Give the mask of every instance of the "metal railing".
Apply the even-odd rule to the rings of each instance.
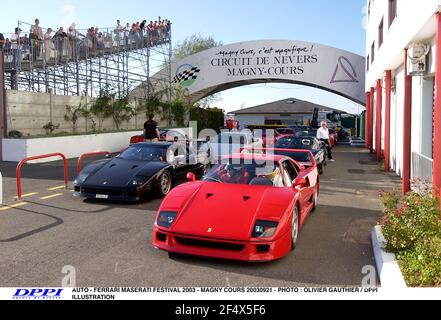
[[[431,181],[433,180],[433,159],[423,155],[413,151],[412,156],[412,157],[413,179],[422,178],[426,180]]]
[[[61,65],[91,58],[96,58],[122,52],[150,47],[154,47],[170,41],[171,37],[171,25],[158,27],[151,31],[147,30],[136,32],[131,30],[125,29],[119,31],[114,28],[98,28],[93,32],[90,30],[75,30],[68,32],[57,31],[49,34],[46,29],[42,28],[41,31],[43,37],[39,39],[34,39],[24,29],[30,30],[32,26],[23,22],[19,22],[18,27],[24,31],[18,35],[18,42],[12,42],[13,34],[4,34],[7,41],[3,47],[5,63],[5,71],[9,72],[14,71],[29,71],[34,68],[39,69],[43,69],[47,66],[52,66]]]
[[[22,193],[21,174],[21,170],[24,164],[28,163],[30,161],[51,158],[55,157],[59,157],[63,159],[63,167],[64,179],[65,189],[67,189],[68,185],[68,162],[66,156],[60,153],[52,153],[54,154],[38,155],[40,156],[29,157],[22,160],[18,165],[16,171],[17,194],[17,199],[20,200],[22,199]]]

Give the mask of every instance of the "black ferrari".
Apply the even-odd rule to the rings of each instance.
[[[317,138],[309,136],[287,136],[289,137],[284,137],[278,140],[275,146],[276,149],[295,149],[308,150],[312,152],[315,158],[320,175],[321,173],[322,175],[327,164],[326,159],[327,154],[326,145],[322,142],[320,142]]]
[[[140,143],[132,145],[115,158],[97,161],[85,167],[74,182],[75,196],[87,198],[129,202],[142,200],[149,192],[155,192],[164,198],[175,185],[184,182],[188,173],[192,172],[198,177],[203,176],[204,166],[196,163],[190,154],[187,145],[178,143]]]

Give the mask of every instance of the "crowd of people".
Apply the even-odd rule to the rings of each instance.
[[[102,31],[97,27],[91,27],[85,32],[78,30],[74,22],[66,31],[62,26],[55,31],[51,27],[44,30],[40,25],[39,19],[36,19],[33,25],[31,26],[28,34],[22,34],[23,30],[19,27],[15,28],[14,32],[10,37],[6,37],[0,32],[0,48],[5,54],[5,61],[11,62],[12,69],[16,69],[21,61],[26,60],[34,62],[43,61],[47,63],[51,61],[57,61],[75,60],[82,55],[95,56],[101,54],[106,50],[121,47],[131,47],[140,48],[148,46],[155,46],[165,41],[170,41],[171,28],[172,24],[170,20],[159,17],[156,21],[150,21],[148,24],[146,19],[141,22],[127,23],[124,27],[118,19],[115,28],[108,28]]]

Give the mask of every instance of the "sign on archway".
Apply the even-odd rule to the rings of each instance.
[[[180,87],[186,92],[192,102],[218,92],[245,85],[267,82],[276,82],[300,84],[318,88],[329,91],[347,98],[357,103],[365,105],[365,58],[349,52],[331,47],[318,44],[298,41],[269,40],[271,41],[255,41],[238,43],[214,48],[193,55],[171,65],[171,78],[173,86]],[[162,71],[153,77],[152,84],[154,91],[159,88],[154,84],[164,83],[163,79],[169,72]]]

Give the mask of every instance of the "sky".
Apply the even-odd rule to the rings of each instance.
[[[79,29],[86,29],[92,26],[113,27],[119,18],[123,23],[155,19],[159,16],[169,19],[173,22],[173,42],[176,43],[193,34],[200,34],[206,37],[211,36],[217,41],[227,44],[244,41],[273,39],[296,40],[319,43],[345,50],[364,56],[365,48],[365,32],[364,25],[366,0],[242,0],[155,0],[106,1],[74,0],[69,1],[55,0],[35,1],[23,0],[8,2],[7,7],[3,6],[0,15],[0,31],[4,33],[12,33],[18,20],[31,23],[38,17],[43,27],[57,28],[61,26],[67,27],[75,20]],[[296,98],[337,108],[353,113],[361,111],[361,107],[348,100],[327,92],[302,86],[285,84],[270,84],[247,86],[222,92],[222,99],[214,104],[219,107],[231,111],[287,98]]]

